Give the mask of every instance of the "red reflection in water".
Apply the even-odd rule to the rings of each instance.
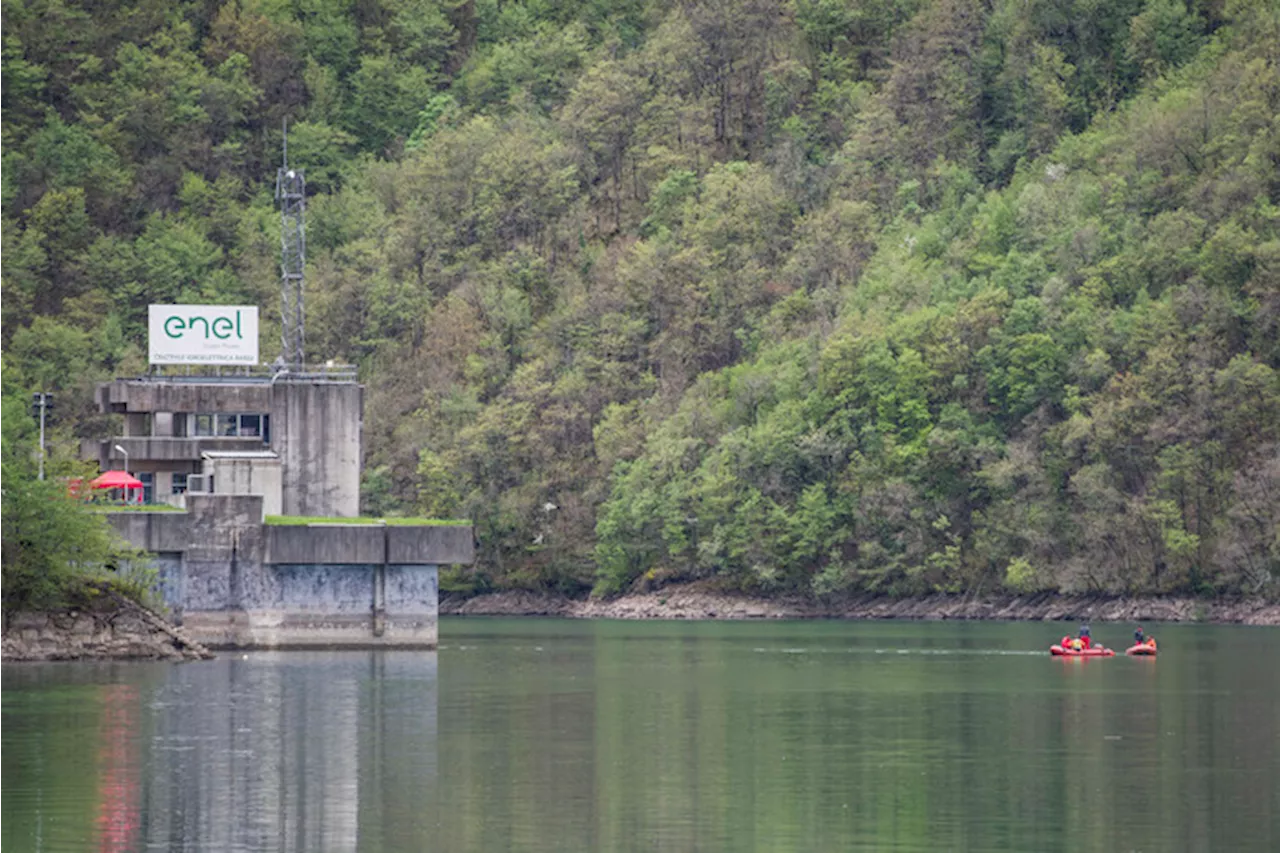
[[[123,853],[138,849],[140,823],[140,785],[137,772],[136,747],[136,732],[140,710],[137,689],[127,684],[103,686],[98,759],[101,801],[96,822],[99,833],[98,850],[102,853]]]

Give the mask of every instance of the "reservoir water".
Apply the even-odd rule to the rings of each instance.
[[[231,653],[203,663],[4,665],[0,847],[8,851],[920,851],[1271,851],[1280,846],[1280,629],[1197,625],[1147,626],[1161,641],[1159,659],[1057,660],[1044,650],[1072,626],[1052,624],[873,622],[585,622],[525,619],[444,619],[439,652]],[[1094,625],[1095,641],[1123,649],[1132,626]]]

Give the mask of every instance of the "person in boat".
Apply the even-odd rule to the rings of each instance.
[[[1087,623],[1086,624],[1082,624],[1079,630],[1079,639],[1084,648],[1087,649],[1091,648],[1090,626]]]
[[[1138,626],[1134,633],[1134,640],[1135,646],[1144,646],[1149,648],[1154,651],[1157,646],[1154,636],[1146,636],[1141,626]]]
[[[1070,649],[1077,652],[1082,651],[1085,647],[1082,639],[1078,637],[1072,639],[1070,642]]]

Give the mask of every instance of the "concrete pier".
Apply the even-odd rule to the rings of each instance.
[[[196,641],[212,648],[436,648],[439,565],[472,563],[475,555],[471,525],[318,524],[291,526],[263,525],[261,495],[187,495],[187,512],[121,512],[108,516],[116,530],[136,547],[155,554],[165,601],[173,616]]]

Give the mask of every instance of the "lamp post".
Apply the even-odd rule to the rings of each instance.
[[[46,392],[38,392],[33,394],[33,409],[39,416],[39,445],[38,480],[44,480],[45,450],[45,437],[46,413],[53,408],[54,395]]]
[[[114,450],[120,453],[124,458],[124,468],[126,475],[128,472],[129,465],[128,462],[128,452],[118,444],[114,444]],[[126,505],[129,501],[128,495],[129,489],[125,488],[125,499]]]

